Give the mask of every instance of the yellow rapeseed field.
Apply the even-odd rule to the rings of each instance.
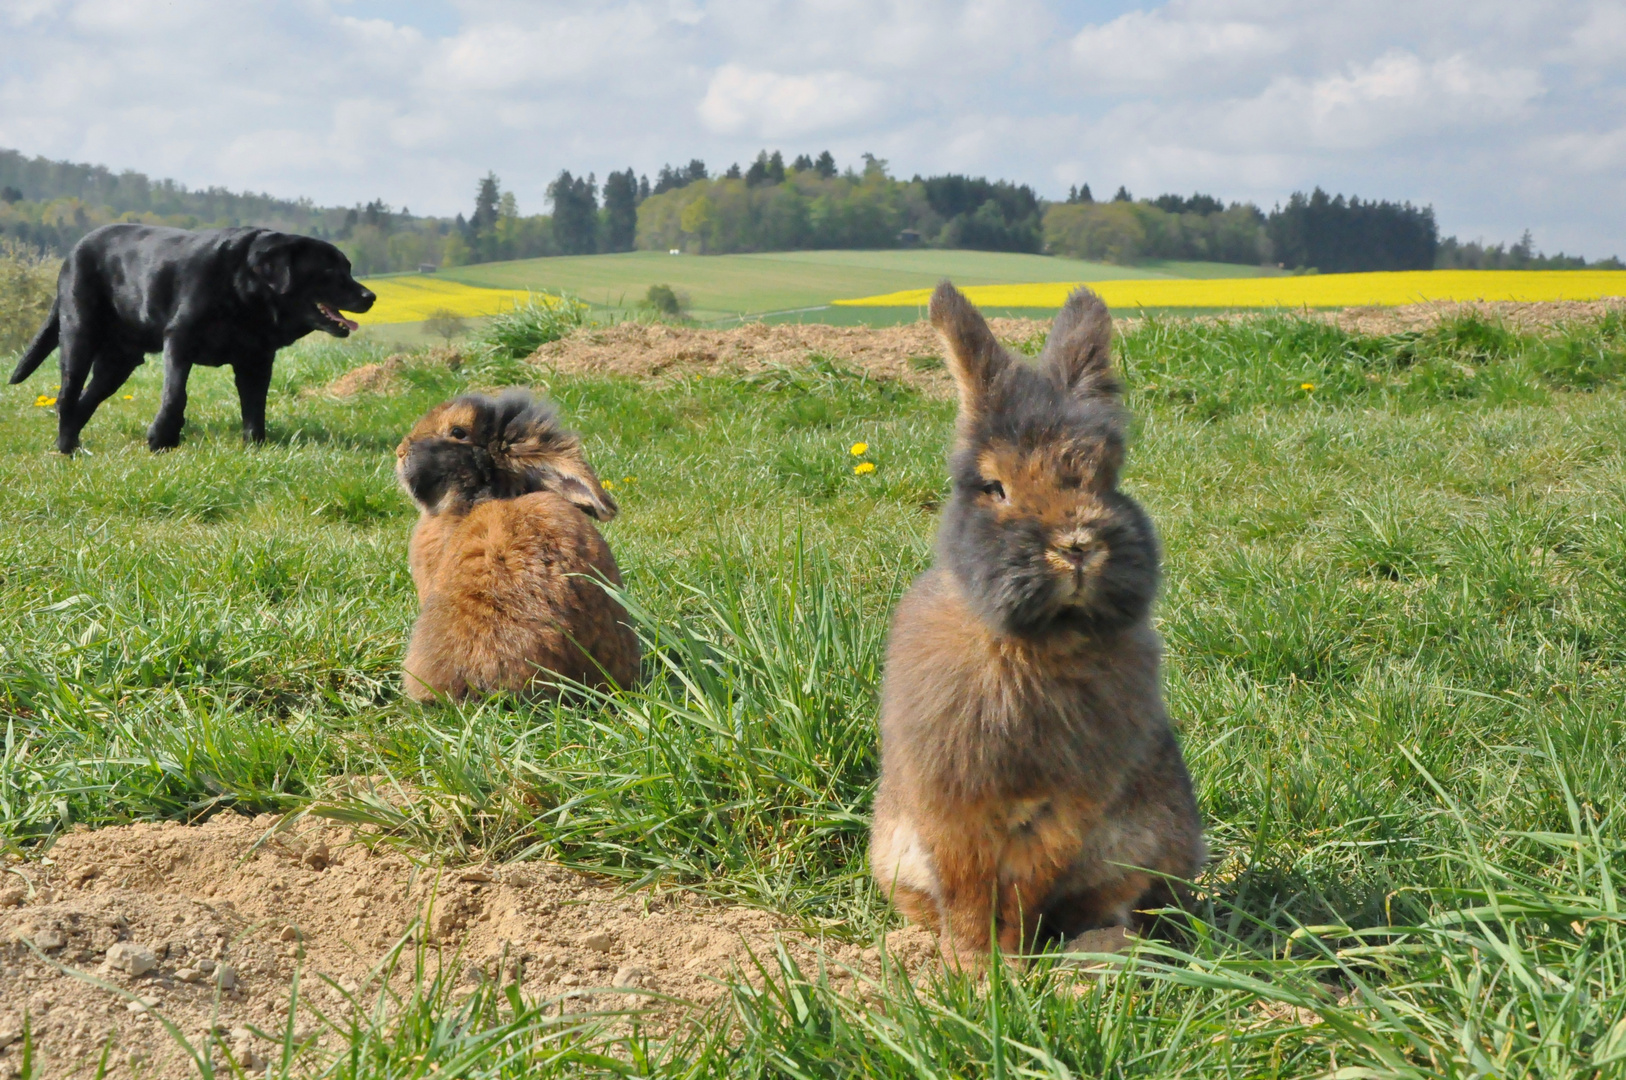
[[[445,279],[421,275],[411,275],[370,280],[362,282],[377,295],[377,301],[369,312],[351,316],[361,325],[372,325],[418,322],[428,319],[436,310],[445,309],[466,318],[492,315],[525,302],[531,294],[523,290],[480,288]]]
[[[1589,300],[1626,295],[1626,270],[1498,271],[1440,270],[1313,275],[1269,278],[1113,280],[1086,283],[1112,307],[1269,308],[1389,306],[1429,301],[1524,301]],[[981,306],[1057,308],[1080,282],[969,286],[962,291]],[[930,289],[916,289],[863,298],[835,300],[838,305],[900,307],[926,305]]]

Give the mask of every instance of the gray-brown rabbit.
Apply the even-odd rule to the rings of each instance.
[[[618,510],[583,455],[579,437],[559,424],[552,407],[517,390],[496,398],[471,394],[436,406],[419,421],[397,448],[397,476],[422,511],[410,542],[410,565],[422,607],[404,663],[403,687],[412,698],[461,697],[472,692],[521,691],[559,676],[590,685],[632,686],[639,671],[639,644],[624,610],[597,582],[621,585],[617,564],[592,520],[608,521]]]
[[[953,490],[940,527],[937,564],[915,582],[897,608],[889,642],[881,705],[881,776],[871,840],[872,874],[905,915],[938,931],[946,959],[974,968],[988,955],[991,930],[1006,952],[1032,948],[1038,935],[1070,937],[1092,928],[1130,924],[1137,909],[1170,899],[1159,874],[1188,880],[1207,858],[1191,782],[1162,704],[1159,641],[1148,620],[1160,569],[1153,525],[1138,505],[1116,488],[1126,446],[1120,386],[1110,367],[1111,317],[1097,295],[1079,288],[1058,315],[1037,366],[1022,362],[997,343],[979,312],[946,281],[930,300],[930,319],[945,343],[959,398],[957,433],[950,461]]]

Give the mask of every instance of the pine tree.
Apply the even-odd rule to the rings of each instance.
[[[554,207],[552,223],[554,238],[561,251],[567,254],[591,254],[597,249],[598,215],[597,187],[595,177],[591,174],[586,178],[576,178],[567,170],[562,170],[557,179],[548,186],[547,194]]]
[[[630,167],[623,172],[611,172],[603,185],[604,225],[603,250],[612,252],[633,250],[636,238],[638,187],[633,171]]]

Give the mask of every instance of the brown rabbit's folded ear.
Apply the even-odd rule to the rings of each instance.
[[[1079,288],[1071,294],[1055,319],[1039,362],[1070,393],[1078,397],[1121,397],[1122,387],[1111,366],[1111,316],[1106,306],[1097,294],[1086,288]]]
[[[929,319],[941,337],[948,352],[948,366],[957,384],[962,417],[972,417],[984,413],[988,394],[993,381],[1011,362],[1008,354],[996,340],[980,312],[946,279],[937,287],[930,301]]]
[[[601,521],[610,521],[620,510],[614,499],[604,490],[594,472],[583,458],[558,458],[552,464],[552,469],[543,475],[541,481],[543,489],[553,491],[565,498],[589,516]]]

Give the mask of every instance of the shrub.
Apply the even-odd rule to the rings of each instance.
[[[475,344],[494,356],[513,359],[523,359],[545,344],[559,339],[586,322],[588,309],[586,304],[566,294],[541,293],[530,295],[526,302],[492,318],[475,338]]]
[[[29,343],[47,316],[54,296],[58,261],[44,257],[30,249],[10,241],[0,241],[0,356],[17,353]]]
[[[432,310],[424,323],[424,331],[443,338],[449,346],[453,338],[463,335],[467,329],[465,321],[460,315],[448,308],[443,307]]]
[[[649,287],[646,296],[646,303],[654,310],[663,315],[677,317],[682,315],[688,306],[688,297],[676,291],[668,284],[654,284]]]

